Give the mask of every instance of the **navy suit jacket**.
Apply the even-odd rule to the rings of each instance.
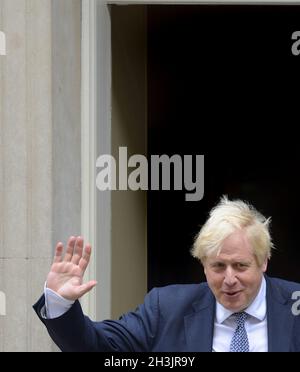
[[[52,320],[45,319],[40,315],[44,304],[44,295],[34,306],[35,311],[46,327],[51,337],[62,351],[131,351],[142,352],[146,351],[161,352],[212,352],[213,333],[215,310],[215,299],[206,282],[201,284],[181,285],[172,285],[160,288],[155,288],[146,295],[144,303],[138,307],[136,311],[125,314],[117,321],[108,320],[101,322],[93,322],[83,315],[80,304],[77,300],[69,311],[60,317]],[[292,314],[292,305],[296,302],[292,298],[292,293],[300,290],[300,284],[273,278],[266,277],[268,344],[268,350],[272,352],[291,351],[300,351],[300,317]]]

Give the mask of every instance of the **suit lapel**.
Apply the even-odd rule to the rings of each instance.
[[[202,299],[200,301],[193,304],[194,312],[184,317],[185,331],[186,338],[187,344],[187,351],[200,352],[211,352],[212,350],[213,329],[214,325],[215,307],[215,301],[213,296],[210,290],[206,289]]]
[[[291,311],[291,302],[289,298],[283,294],[280,289],[272,279],[266,277],[267,285],[267,313],[268,335],[268,348],[269,352],[286,352],[290,351],[293,325],[294,323],[294,317]]]

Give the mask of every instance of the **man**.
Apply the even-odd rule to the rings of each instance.
[[[94,280],[83,285],[83,276],[90,260],[91,248],[88,244],[83,248],[83,239],[79,237],[71,237],[68,242],[66,252],[63,257],[63,246],[60,242],[56,248],[55,258],[46,282],[45,294],[34,306],[39,317],[46,326],[51,337],[62,351],[164,351],[168,352],[199,351],[300,351],[300,317],[295,315],[292,310],[293,305],[292,294],[300,289],[299,284],[265,276],[268,260],[271,256],[272,243],[269,231],[269,221],[250,205],[240,200],[230,201],[224,196],[218,205],[211,211],[208,219],[198,234],[191,254],[202,262],[208,283],[185,285],[174,285],[154,289],[148,293],[143,304],[134,312],[129,312],[116,321],[93,322],[83,315],[78,299],[97,285]]]

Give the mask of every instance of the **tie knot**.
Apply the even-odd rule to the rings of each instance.
[[[236,318],[237,325],[240,326],[244,325],[245,321],[246,320],[248,315],[247,313],[243,311],[244,312],[238,312],[233,314]]]

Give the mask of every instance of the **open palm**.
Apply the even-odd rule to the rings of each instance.
[[[87,244],[83,250],[83,239],[80,237],[70,237],[67,244],[66,252],[63,257],[63,243],[58,243],[56,247],[54,260],[47,278],[47,287],[66,299],[71,300],[77,300],[90,290],[97,284],[96,281],[90,281],[86,283],[83,283],[83,277],[91,256],[91,246]]]

